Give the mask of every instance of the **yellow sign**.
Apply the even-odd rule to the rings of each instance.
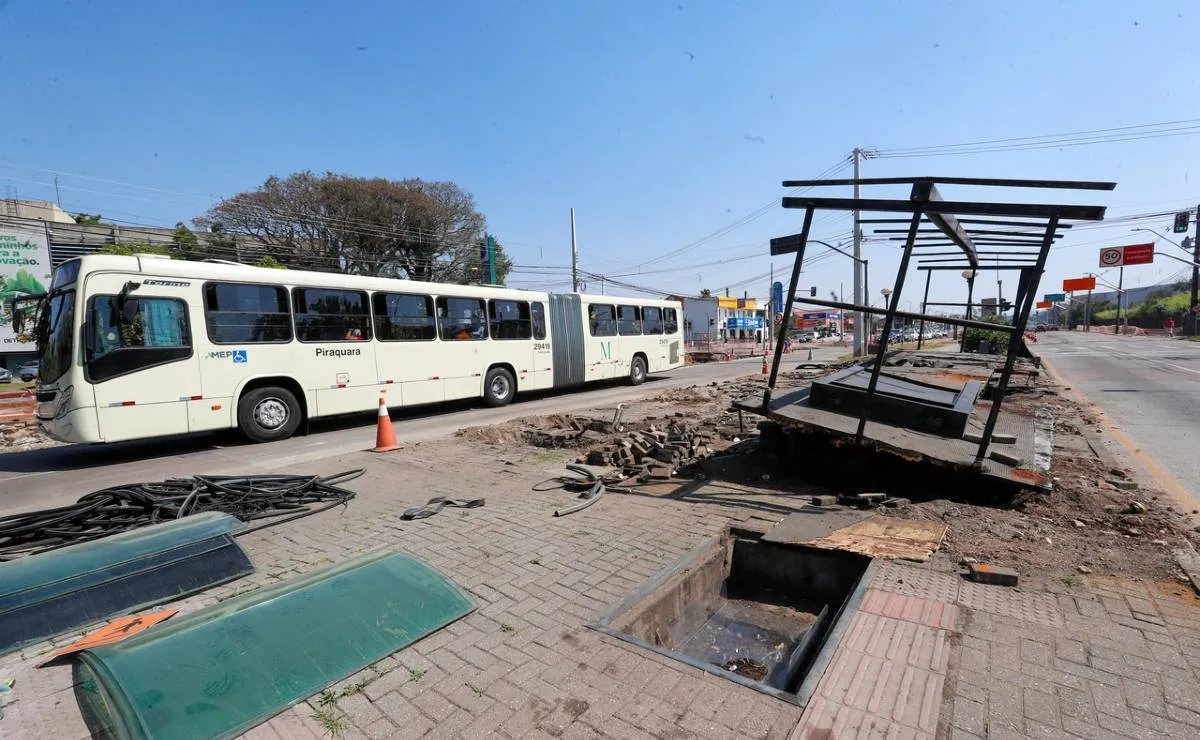
[[[739,299],[734,297],[720,296],[718,299],[718,307],[725,308],[738,308]]]
[[[757,310],[757,299],[743,299],[738,301],[738,308],[743,308],[749,310]]]

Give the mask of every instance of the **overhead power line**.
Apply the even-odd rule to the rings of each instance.
[[[1200,119],[1185,119],[1183,120],[1100,129],[1022,137],[1015,137],[919,147],[880,149],[872,154],[872,158],[892,158],[921,157],[1008,151],[1022,151],[1128,141],[1200,134]]]

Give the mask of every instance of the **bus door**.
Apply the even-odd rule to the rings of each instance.
[[[117,275],[101,274],[88,279],[84,335],[85,378],[93,385],[101,437],[107,442],[188,432],[188,401],[202,394],[199,367],[194,352],[185,281],[158,281],[142,278],[139,283]]]

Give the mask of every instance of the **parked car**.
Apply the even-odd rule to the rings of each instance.
[[[0,367],[0,383],[10,383],[13,377],[11,372],[7,368]]]
[[[23,382],[31,382],[36,379],[39,368],[39,361],[30,361],[20,366],[17,372]]]

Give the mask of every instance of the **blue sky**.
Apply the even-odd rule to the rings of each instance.
[[[812,177],[843,161],[854,146],[891,149],[1200,119],[1195,88],[1200,11],[1182,3],[1093,0],[1074,2],[657,2],[653,0],[405,3],[223,2],[198,3],[0,0],[0,48],[6,112],[0,125],[0,184],[21,197],[54,199],[53,172],[58,170],[64,206],[127,221],[167,225],[199,215],[218,197],[255,187],[269,175],[307,169],[396,178],[450,179],[471,192],[519,266],[569,266],[569,208],[575,206],[583,267],[642,285],[690,294],[706,288],[766,295],[768,270],[767,239],[799,230],[800,213],[772,207],[739,227],[718,233],[782,195],[781,179]],[[1200,187],[1189,180],[1200,137],[1180,136],[1058,149],[866,161],[862,175],[950,175],[1117,180],[1115,193],[1067,195],[1071,201],[1106,203],[1111,216],[1197,206]],[[1055,248],[1042,288],[1096,268],[1099,246],[1138,241],[1127,223],[1080,231]],[[824,294],[851,286],[848,259],[815,262],[801,280]],[[894,247],[868,241],[874,288],[898,261]],[[1167,278],[1185,266],[1159,263],[1126,271],[1127,284],[1148,284]],[[849,234],[849,217],[820,218],[816,236],[832,240]],[[563,288],[563,279],[518,270],[510,284]],[[957,298],[963,281],[947,276],[934,282],[932,297]],[[673,257],[650,261],[699,242]]]

